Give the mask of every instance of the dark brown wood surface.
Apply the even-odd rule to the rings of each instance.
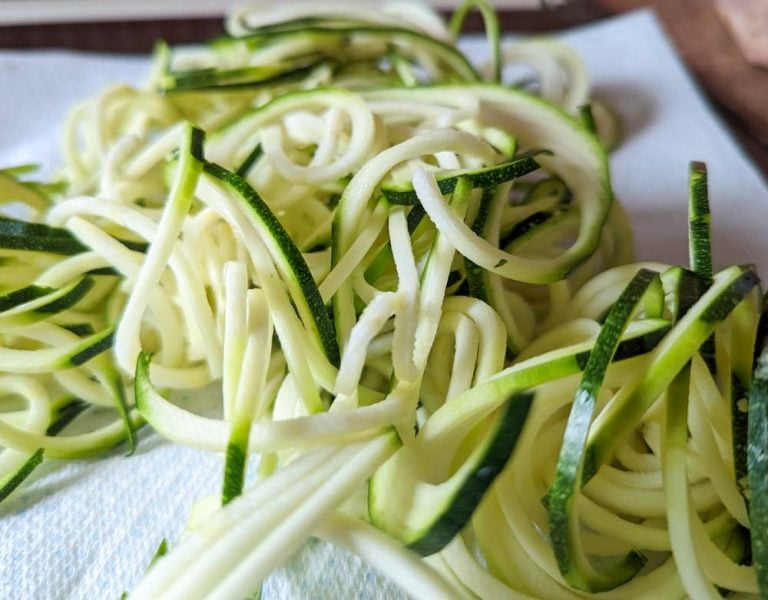
[[[151,51],[156,40],[163,39],[171,43],[189,43],[202,41],[223,33],[223,23],[221,19],[204,19],[68,23],[59,23],[43,25],[0,26],[0,48],[60,48],[113,53],[146,53]]]
[[[758,166],[768,177],[768,70],[748,64],[709,0],[573,0],[563,6],[536,11],[502,11],[500,15],[503,30],[509,32],[536,32],[555,31],[605,18],[611,15],[646,6],[652,7],[657,13],[681,55],[712,101]],[[223,32],[221,19],[190,19],[180,20],[138,21],[106,23],[73,23],[45,25],[0,27],[0,48],[67,48],[118,53],[145,53],[150,51],[156,39],[162,38],[171,43],[188,43],[206,39]],[[467,22],[467,30],[482,30],[482,20],[478,14],[471,14]]]

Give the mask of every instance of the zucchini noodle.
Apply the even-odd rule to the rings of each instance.
[[[189,531],[132,586],[130,598],[246,598],[313,536],[349,548],[416,598],[569,598],[766,597],[768,593],[765,434],[768,424],[762,295],[754,267],[734,266],[712,272],[706,168],[692,164],[689,196],[691,266],[633,262],[630,225],[610,186],[607,151],[616,143],[619,128],[607,107],[591,103],[586,67],[572,50],[554,40],[534,39],[503,45],[490,1],[468,1],[447,26],[430,10],[404,2],[375,7],[314,3],[238,8],[227,19],[227,36],[196,47],[157,46],[147,87],[113,86],[75,108],[64,126],[64,165],[57,182],[34,182],[27,167],[0,170],[0,202],[22,204],[25,217],[0,216],[0,502],[13,493],[45,458],[81,458],[137,443],[136,430],[147,425],[169,440],[222,455],[221,492],[190,523]],[[489,66],[477,69],[454,45],[466,16],[474,7],[482,13],[490,48]],[[222,389],[219,412],[196,412],[181,390],[210,393],[212,384]],[[88,429],[86,415],[101,411],[112,418]],[[533,78],[509,83],[509,73],[523,70]],[[78,418],[78,434],[61,430]]]

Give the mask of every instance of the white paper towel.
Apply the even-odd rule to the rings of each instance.
[[[686,230],[687,167],[689,160],[705,160],[709,165],[716,263],[757,262],[766,276],[768,188],[723,127],[691,81],[651,13],[639,12],[568,32],[564,37],[585,57],[596,94],[619,113],[626,131],[625,141],[612,157],[614,188],[628,210],[637,241],[638,258],[675,262],[687,261]],[[185,523],[192,500],[220,488],[222,459],[214,455],[169,444],[150,432],[142,432],[139,453],[128,459],[116,452],[108,458],[64,464],[46,463],[43,474],[0,507],[0,599],[113,599],[136,584],[162,537],[177,539]],[[5,84],[0,100],[0,166],[41,161],[51,171],[57,163],[60,126],[71,105],[113,82],[141,83],[147,69],[147,59],[58,52],[0,52],[0,78]],[[394,586],[346,553],[315,541],[265,584],[265,599],[384,599],[404,597]],[[486,51],[483,41],[469,38],[464,45],[472,55],[482,59]]]

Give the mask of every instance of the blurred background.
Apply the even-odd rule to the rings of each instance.
[[[768,0],[495,0],[504,32],[512,33],[549,33],[607,18],[613,15],[645,7],[653,9],[682,57],[715,107],[764,174],[768,176],[768,12]],[[243,4],[240,0],[0,0],[0,49],[62,48],[103,52],[144,53],[150,51],[156,39],[161,38],[171,43],[184,43],[200,41],[222,33],[222,18],[231,4]],[[431,0],[431,4],[447,14],[459,4],[459,0]],[[482,31],[482,20],[476,12],[467,20],[466,31]]]

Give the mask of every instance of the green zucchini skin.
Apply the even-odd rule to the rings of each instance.
[[[520,436],[534,397],[532,392],[522,392],[510,398],[502,409],[492,435],[492,442],[483,454],[482,460],[464,481],[449,507],[433,523],[427,532],[420,538],[409,543],[409,547],[422,556],[427,556],[438,552],[450,542],[468,522],[488,489],[503,470],[512,455],[515,446]]]
[[[484,280],[485,270],[481,267],[465,257],[464,262],[469,295],[489,304],[489,291]],[[484,189],[480,203],[478,212],[472,225],[472,231],[478,235],[483,235],[484,229],[490,215],[493,198],[493,188]]]
[[[585,366],[580,384],[575,394],[563,439],[554,479],[547,497],[547,507],[550,519],[550,537],[553,550],[561,572],[567,582],[578,589],[590,592],[606,591],[624,583],[635,575],[645,564],[645,557],[633,551],[604,572],[599,572],[592,567],[583,553],[578,536],[579,521],[575,514],[575,503],[579,490],[587,437],[597,401],[607,369],[614,358],[621,337],[637,308],[648,291],[653,291],[652,284],[660,282],[658,273],[647,269],[640,269],[610,309]]]
[[[508,251],[513,243],[527,234],[531,233],[538,227],[544,225],[549,222],[556,216],[563,213],[564,208],[558,208],[550,210],[537,212],[517,223],[510,229],[500,241],[499,246]]]
[[[758,585],[761,599],[768,598],[768,342],[764,342],[756,363],[752,384],[749,394],[749,403],[747,433],[747,467],[749,490],[749,511],[751,540],[752,562],[757,573]]]
[[[114,328],[108,328],[86,339],[85,343],[79,348],[77,352],[68,358],[68,364],[72,366],[79,366],[84,364],[105,351],[112,347],[114,335]]]
[[[73,256],[90,250],[67,230],[39,223],[28,222],[7,217],[0,217],[0,248],[30,252],[40,252],[66,256]],[[148,243],[130,240],[118,240],[131,250],[145,253],[148,247]]]
[[[731,318],[730,361],[730,383],[725,376],[721,384],[724,387],[730,385],[730,399],[731,429],[734,477],[743,495],[748,481],[748,471],[747,467],[749,406],[750,392],[754,372],[763,342],[763,330],[766,313],[765,299],[758,294],[759,290],[755,291],[735,308]]]
[[[93,334],[95,331],[93,327],[90,323],[77,323],[69,325],[62,325],[62,328],[73,333],[79,337],[85,337]]]
[[[229,72],[212,70],[204,72],[184,74],[167,75],[163,78],[162,91],[166,94],[193,92],[256,90],[300,81],[319,65],[329,61],[319,60],[303,67],[262,78],[255,77],[238,81],[239,76],[247,75],[247,70],[243,69],[233,70]]]
[[[248,174],[255,164],[263,154],[263,150],[261,144],[257,143],[252,150],[240,165],[236,171],[237,175],[243,178],[246,178]]]
[[[514,316],[508,306],[503,284],[498,275],[489,272],[464,256],[464,269],[466,274],[467,290],[470,296],[477,298],[490,305],[501,317],[506,329],[507,349],[507,357],[510,361],[521,351],[528,341],[520,330]],[[484,188],[477,214],[471,228],[475,234],[493,244],[498,242],[497,236],[494,231],[500,214],[500,208],[507,200],[504,186],[503,187]]]
[[[442,175],[437,177],[438,187],[443,194],[448,194],[453,192],[460,178],[467,179],[474,189],[480,188],[487,189],[518,178],[538,170],[541,166],[535,159],[536,154],[546,153],[542,151],[537,151],[515,157],[511,161],[481,169],[463,171],[458,173]],[[418,199],[412,185],[409,183],[401,185],[383,185],[381,191],[385,198],[393,205],[418,205]]]
[[[0,503],[4,501],[11,493],[21,485],[44,460],[44,450],[40,448],[14,473],[4,481],[0,487]],[[56,417],[46,430],[46,435],[56,435],[60,432],[84,411],[87,409],[88,405],[80,400],[73,399],[66,403],[59,409]]]
[[[413,48],[428,49],[447,69],[446,77],[454,76],[463,81],[478,81],[482,78],[461,52],[449,44],[411,29],[392,27],[380,27],[353,21],[343,23],[330,19],[315,18],[294,20],[291,25],[283,24],[279,27],[261,27],[242,37],[221,36],[208,45],[214,50],[228,46],[239,45],[252,51],[269,44],[277,43],[288,38],[303,38],[309,42],[314,42],[311,52],[304,56],[289,58],[278,64],[269,67],[215,68],[204,68],[179,71],[170,69],[167,64],[160,83],[162,91],[168,93],[213,90],[221,91],[228,90],[255,89],[281,85],[300,80],[320,65],[328,65],[337,70],[357,58],[348,48],[351,37],[379,40],[389,40],[400,49]]]
[[[0,348],[0,370],[12,373],[24,373],[37,374],[63,370],[83,365],[112,347],[114,332],[114,327],[109,327],[90,336],[76,340],[65,346],[43,348],[32,350],[20,349]]]
[[[147,568],[148,569],[152,567],[157,561],[168,553],[169,548],[169,544],[167,538],[163,538],[159,544]]]
[[[669,308],[674,320],[678,322],[688,311],[701,297],[709,285],[709,282],[693,271],[680,266],[675,266],[669,268],[665,273],[665,278],[669,281],[670,295]]]
[[[593,112],[591,105],[588,102],[587,104],[580,106],[578,110],[579,117],[585,128],[597,138],[597,127]]]
[[[689,172],[689,231],[690,259],[691,269],[706,279],[711,281],[712,275],[711,221],[708,193],[708,180],[706,164],[694,161],[690,163]]]
[[[136,451],[138,447],[138,441],[137,430],[142,424],[137,425],[131,417],[131,407],[128,400],[122,377],[115,369],[108,369],[112,371],[108,376],[108,385],[115,401],[115,407],[125,426],[128,449],[127,456],[133,455]]]
[[[26,480],[39,465],[43,463],[44,451],[42,448],[36,451],[20,468],[7,479],[0,489],[0,504]]]
[[[14,250],[33,252],[42,252],[66,256],[70,256],[82,253],[87,250],[87,247],[80,243],[77,239],[70,235],[63,236],[54,235],[26,234],[8,233],[5,227],[0,227],[0,248]]]
[[[688,195],[688,212],[689,260],[691,269],[702,277],[706,288],[711,285],[713,272],[712,262],[711,221],[708,193],[708,177],[706,165],[700,162],[692,161],[689,166]],[[700,353],[712,374],[716,376],[715,345],[714,337],[711,337],[702,344]]]
[[[609,457],[617,441],[639,421],[645,411],[653,404],[691,357],[720,324],[760,281],[757,274],[751,267],[735,266],[722,271],[715,277],[713,285],[674,327],[654,351],[653,357],[647,371],[630,385],[625,386],[612,404],[607,407],[598,417],[590,430],[582,478],[582,485],[586,484]]]
[[[373,524],[394,536],[420,555],[428,556],[443,549],[468,522],[488,489],[507,464],[521,434],[533,401],[533,393],[529,391],[514,392],[505,400],[479,445],[453,475],[443,484],[434,485],[421,481],[419,475],[413,472],[413,463],[408,459],[400,460],[404,455],[396,455],[375,474],[369,485],[369,513]]]
[[[20,305],[43,297],[56,291],[55,288],[45,287],[35,285],[31,285],[7,293],[0,296],[0,312],[4,312],[14,308]]]
[[[12,291],[0,297],[0,333],[25,327],[48,319],[52,316],[75,306],[94,287],[94,281],[90,276],[86,276],[60,289],[32,285]]]
[[[94,286],[94,281],[91,277],[86,276],[79,281],[65,294],[45,305],[35,309],[35,312],[46,314],[55,314],[72,307],[84,297]]]
[[[203,168],[204,172],[223,183],[244,205],[268,233],[284,260],[284,264],[296,280],[303,298],[293,298],[295,302],[302,301],[306,304],[323,349],[328,359],[336,367],[340,362],[340,353],[334,324],[326,309],[316,283],[302,254],[277,218],[264,201],[243,177],[212,162],[205,162]]]
[[[242,493],[245,480],[245,469],[247,461],[247,452],[250,423],[239,421],[234,424],[226,450],[224,476],[222,490],[222,505],[227,504]]]

